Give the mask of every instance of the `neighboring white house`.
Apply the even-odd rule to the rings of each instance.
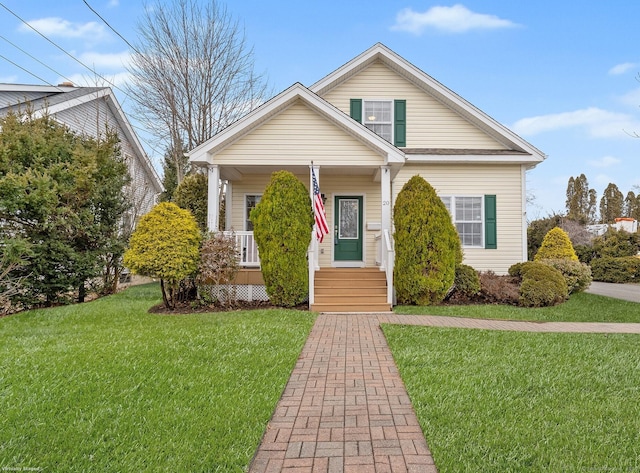
[[[434,187],[451,213],[463,244],[464,262],[478,270],[491,270],[503,275],[512,264],[527,260],[525,172],[546,159],[542,152],[383,45],[377,44],[309,87],[296,83],[189,153],[192,164],[208,168],[209,177],[209,228],[217,230],[219,223],[219,180],[226,181],[226,229],[235,231],[242,248],[242,263],[247,267],[259,267],[259,259],[255,250],[249,213],[259,200],[274,170],[289,170],[310,187],[310,168],[312,163],[325,203],[330,232],[319,245],[314,239],[309,250],[310,270],[309,303],[314,310],[388,310],[393,302],[393,238],[392,211],[395,199],[404,184],[414,175],[421,175]],[[332,289],[318,288],[318,281],[334,278],[341,274],[352,280],[369,278],[364,270],[359,276],[355,269],[380,269],[387,286],[385,304],[365,305],[373,298],[364,295],[358,300],[358,290],[346,291],[347,299],[333,299],[324,295]],[[335,293],[344,282],[333,283]]]
[[[148,212],[156,202],[156,198],[163,189],[161,181],[110,87],[77,87],[67,83],[56,86],[10,84],[0,84],[0,117],[12,111],[16,113],[23,112],[28,106],[37,116],[47,114],[73,131],[97,138],[108,129],[117,131],[120,141],[121,151],[127,162],[131,179],[128,191],[133,204],[132,217],[137,217]]]

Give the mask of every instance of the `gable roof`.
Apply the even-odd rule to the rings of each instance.
[[[28,102],[37,117],[46,114],[52,115],[102,98],[119,126],[140,162],[152,178],[155,192],[160,192],[164,189],[157,173],[120,105],[110,87],[78,87],[64,84],[57,86],[27,85],[18,84],[0,84],[0,116],[3,116]]]
[[[211,164],[213,155],[232,144],[248,133],[295,103],[300,101],[330,122],[358,140],[385,158],[385,164],[403,164],[405,160],[403,152],[396,147],[356,121],[328,102],[312,92],[300,83],[296,83],[290,87],[197,147],[188,153],[191,162],[198,165]]]
[[[473,105],[415,66],[382,44],[378,43],[315,83],[308,89],[322,97],[328,92],[378,61],[430,95],[435,99],[498,141],[514,151],[531,155],[535,163],[543,161],[546,157],[544,153]]]

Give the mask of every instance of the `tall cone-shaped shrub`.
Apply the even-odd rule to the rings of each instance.
[[[431,185],[420,176],[413,176],[403,187],[397,197],[394,208],[395,249],[394,283],[398,304],[408,304],[431,305],[442,301],[454,282],[456,263],[462,262],[462,253],[459,238],[449,213]]]
[[[570,239],[567,233],[559,227],[550,229],[544,237],[540,247],[534,258],[534,262],[545,259],[569,259],[574,261],[578,261],[578,258],[573,247]]]
[[[137,274],[161,279],[162,294],[165,306],[170,308],[175,305],[175,298],[181,281],[193,275],[197,270],[200,257],[199,250],[201,239],[201,234],[196,221],[190,211],[182,209],[173,203],[164,202],[157,205],[148,213],[141,218],[130,239],[129,247],[124,254],[124,265]]]
[[[258,246],[262,274],[270,301],[277,306],[291,307],[301,303],[307,298],[309,280],[308,273],[307,252],[310,241],[313,224],[313,217],[310,197],[307,189],[293,174],[287,171],[279,171],[272,174],[271,179],[259,203],[251,212],[250,218],[254,226],[254,237]]]

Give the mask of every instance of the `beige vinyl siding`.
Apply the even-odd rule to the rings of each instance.
[[[512,264],[523,260],[523,220],[521,168],[519,165],[406,165],[395,178],[392,185],[393,202],[404,184],[414,175],[419,175],[432,185],[440,196],[471,196],[496,195],[497,227],[497,249],[464,248],[464,263],[482,271],[491,270],[499,274],[504,274]]]
[[[436,100],[430,95],[394,72],[380,62],[376,62],[353,77],[328,92],[323,98],[347,114],[350,114],[350,98],[371,99],[406,99],[407,119],[406,148],[505,149],[503,145]]]
[[[358,164],[383,164],[383,157],[299,101],[237,141],[216,155],[215,162],[220,165],[231,164],[236,166],[243,165],[254,165],[278,163],[284,167],[288,165],[307,165],[312,161],[319,164],[336,166]]]
[[[363,223],[364,241],[363,239],[365,266],[375,266],[376,250],[375,236],[381,231],[370,231],[366,230],[367,222],[380,223],[381,219],[381,192],[380,183],[372,181],[371,177],[359,176],[340,176],[323,174],[321,168],[319,173],[320,189],[326,197],[326,213],[330,231],[329,235],[325,236],[323,243],[319,245],[321,252],[319,256],[319,263],[321,267],[331,267],[333,259],[334,195],[363,196],[364,216]],[[232,230],[244,230],[245,195],[262,195],[270,179],[270,175],[245,175],[242,181],[234,181],[232,187],[232,200],[233,204],[232,217]],[[309,189],[309,175],[295,175]]]

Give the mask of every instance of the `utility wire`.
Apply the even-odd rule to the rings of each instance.
[[[53,84],[49,83],[49,82],[33,73],[21,66],[4,56],[0,54],[0,58],[1,58],[22,70],[40,81],[52,86]]]
[[[29,57],[56,74],[68,81],[73,82],[72,80],[55,70],[29,53],[0,34],[0,38],[8,43]],[[43,82],[48,83],[48,82],[43,80]],[[33,73],[34,77],[36,77]]]
[[[108,27],[118,36],[134,51],[138,54],[141,54],[126,38],[115,29],[111,25],[108,21],[103,18],[86,0],[83,0],[86,6]]]
[[[10,13],[48,42],[79,64],[110,85],[114,88],[118,90],[128,97],[135,101],[137,101],[132,97],[124,90],[119,87],[115,84],[104,77],[75,57],[57,44],[39,31],[34,27],[27,22],[14,12],[1,2],[0,1],[0,6],[1,6]],[[48,83],[46,80],[42,82]]]

